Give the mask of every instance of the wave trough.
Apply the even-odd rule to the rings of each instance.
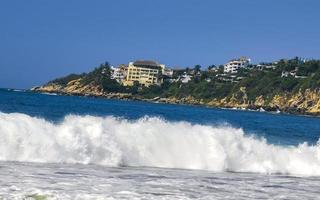
[[[227,126],[217,126],[195,125],[185,122],[171,122],[155,117],[146,117],[136,120],[129,120],[112,117],[102,117],[67,115],[61,123],[57,124],[39,118],[17,113],[8,114],[0,113],[0,160],[7,161],[66,163],[94,164],[112,166],[141,166],[209,170],[219,172],[227,171],[240,172],[292,174],[299,175],[320,176],[320,144],[312,146],[305,143],[295,146],[280,146],[268,144],[265,139],[245,135],[243,130]]]

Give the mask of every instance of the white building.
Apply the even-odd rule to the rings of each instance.
[[[298,68],[293,69],[295,70],[289,71],[282,71],[282,76],[281,74],[282,79],[284,77],[292,76],[296,78],[297,78],[297,74],[296,76],[298,69]]]
[[[182,76],[179,78],[182,83],[189,83],[187,82],[191,81],[192,77],[191,75],[188,75],[185,71]]]
[[[115,79],[117,82],[122,83],[122,82],[126,77],[127,70],[127,66],[123,65],[121,65],[117,67],[113,67],[112,65],[111,70],[111,79]]]
[[[267,63],[269,64],[259,64],[254,66],[254,68],[258,69],[259,70],[265,70],[274,69],[272,70],[276,69],[276,66],[271,63]]]
[[[163,68],[162,73],[164,75],[168,77],[172,77],[173,75],[173,70],[168,68]]]
[[[245,57],[240,57],[242,58],[230,60],[229,62],[224,65],[224,72],[227,73],[237,73],[239,68],[244,68],[248,67],[249,63],[250,63],[250,59]]]

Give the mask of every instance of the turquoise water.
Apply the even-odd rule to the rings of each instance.
[[[228,124],[233,127],[242,128],[246,134],[252,134],[257,136],[266,138],[269,143],[284,145],[296,145],[300,143],[307,142],[315,145],[320,137],[320,118],[316,117],[297,116],[284,114],[276,114],[246,111],[218,109],[196,106],[178,105],[158,104],[134,101],[123,101],[71,96],[58,96],[19,91],[9,91],[6,89],[0,89],[0,112],[9,113],[23,113],[32,116],[40,117],[53,122],[57,123],[62,120],[66,115],[73,114],[83,116],[83,115],[102,116],[114,116],[132,120],[147,116],[157,116],[169,121],[186,121],[194,124],[215,125]]]

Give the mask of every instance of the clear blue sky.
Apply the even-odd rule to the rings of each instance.
[[[86,72],[104,61],[108,61],[113,65],[124,63],[138,59],[153,59],[170,66],[179,66],[184,67],[198,64],[205,66],[212,64],[222,64],[234,57],[244,55],[252,58],[253,62],[268,61],[297,56],[309,58],[319,58],[320,48],[320,0],[183,0],[56,0],[0,0],[0,87],[25,88],[42,84],[51,79],[70,73]]]

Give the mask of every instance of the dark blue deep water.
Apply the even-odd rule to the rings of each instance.
[[[0,89],[0,112],[9,113],[21,113],[42,118],[59,124],[67,114],[102,116],[114,116],[129,119],[137,119],[146,116],[157,116],[169,121],[185,121],[196,124],[213,125],[229,124],[234,127],[241,128],[248,134],[253,134],[259,137],[265,137],[269,143],[284,145],[296,145],[300,143],[307,142],[314,145],[320,137],[320,118],[316,117],[297,116],[284,114],[261,113],[257,112],[219,109],[196,106],[160,104],[132,101],[109,100],[98,98],[94,98],[71,96],[56,96],[29,92],[8,90],[9,89]]]

